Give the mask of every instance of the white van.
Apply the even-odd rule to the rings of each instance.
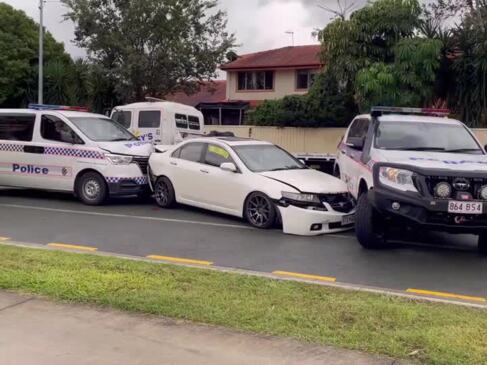
[[[142,141],[148,141],[158,145],[171,145],[181,142],[184,138],[196,136],[197,137],[204,134],[204,121],[202,113],[195,108],[187,105],[172,102],[162,101],[158,99],[147,99],[152,101],[136,103],[116,107],[112,110],[111,119],[119,123],[130,131]]]
[[[30,105],[28,109],[0,109],[0,186],[6,186],[72,192],[85,204],[93,205],[102,204],[109,195],[128,195],[143,194],[147,188],[147,179],[146,174],[148,158],[153,149],[152,144],[140,141],[133,135],[116,123],[105,116],[79,111],[79,108],[39,105]]]

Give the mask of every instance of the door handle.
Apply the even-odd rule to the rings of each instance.
[[[209,173],[209,171],[204,169],[201,169],[200,172],[207,174]]]
[[[340,150],[340,153],[344,155],[346,155],[347,154],[345,150]]]
[[[174,166],[178,166],[179,165],[175,162],[170,162],[170,164]]]

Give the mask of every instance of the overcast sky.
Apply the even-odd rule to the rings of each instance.
[[[317,4],[322,4],[334,7],[337,0],[219,0],[220,7],[228,12],[228,30],[235,33],[238,43],[242,46],[237,49],[237,53],[241,54],[291,45],[291,36],[284,32],[289,31],[294,32],[295,45],[299,45],[317,43],[311,34],[315,28],[321,28],[330,21],[331,15],[318,7]],[[56,1],[48,0],[45,6],[45,26],[54,36],[57,40],[63,42],[68,52],[74,57],[82,57],[86,54],[82,49],[78,49],[72,42],[74,27],[72,23],[63,20],[63,15],[66,11],[62,4]],[[38,0],[0,0],[24,11],[37,22],[39,19]],[[363,3],[365,0],[357,0],[357,3]]]

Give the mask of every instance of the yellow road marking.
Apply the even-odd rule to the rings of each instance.
[[[298,273],[282,271],[274,271],[272,274],[280,276],[291,277],[306,279],[322,281],[329,282],[335,282],[337,278],[331,277],[314,275]]]
[[[150,259],[157,260],[172,262],[190,264],[200,265],[207,266],[213,265],[213,262],[208,261],[191,259],[174,257],[155,255],[148,255],[150,256],[145,256]]]
[[[406,290],[406,292],[414,294],[425,295],[435,296],[444,298],[457,299],[480,302],[487,302],[486,298],[470,296],[463,295],[451,293],[441,292],[432,291],[419,289],[413,289],[411,288]]]
[[[10,239],[10,237],[4,237],[0,236],[0,241],[6,241]]]
[[[57,248],[71,249],[76,250],[89,251],[94,252],[92,251],[97,251],[97,248],[95,247],[79,245],[68,244],[64,243],[50,243],[46,246]]]

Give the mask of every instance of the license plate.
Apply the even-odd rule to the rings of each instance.
[[[450,201],[448,205],[448,211],[449,213],[472,214],[482,214],[483,212],[483,204],[480,202],[468,202],[454,201]]]
[[[342,217],[342,225],[349,225],[354,224],[355,220],[355,216],[353,215],[350,215]]]

